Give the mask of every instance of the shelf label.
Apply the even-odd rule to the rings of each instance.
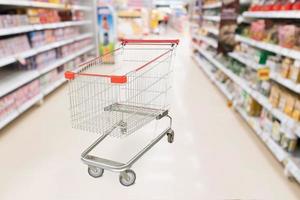
[[[259,68],[257,71],[257,75],[259,79],[260,80],[265,81],[270,79],[270,68],[266,67],[262,68]]]

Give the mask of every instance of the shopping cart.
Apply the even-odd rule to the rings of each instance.
[[[121,47],[111,52],[82,64],[76,72],[65,72],[65,77],[68,81],[70,102],[71,120],[73,128],[79,129],[90,132],[99,133],[103,134],[95,142],[82,153],[81,158],[84,163],[88,165],[88,171],[89,175],[95,178],[102,176],[105,170],[120,172],[119,180],[122,185],[127,186],[134,184],[136,177],[135,173],[130,169],[132,165],[165,136],[167,136],[168,142],[172,143],[174,139],[174,132],[171,128],[172,124],[172,118],[168,115],[169,104],[168,98],[171,87],[170,82],[172,60],[175,54],[175,50],[180,40],[122,40]],[[130,160],[126,164],[94,156],[89,154],[99,143],[105,139],[108,135],[121,138],[125,137],[135,132],[149,123],[154,120],[159,120],[165,117],[169,118],[169,124],[167,128]],[[110,65],[104,64],[104,61],[111,60],[114,56],[114,63]]]

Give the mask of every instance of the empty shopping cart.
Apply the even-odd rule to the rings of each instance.
[[[103,175],[104,170],[114,171],[120,173],[119,180],[122,185],[127,186],[134,184],[136,177],[135,173],[130,169],[135,162],[140,158],[159,141],[165,136],[167,136],[168,142],[172,143],[174,139],[174,132],[171,128],[172,124],[172,119],[169,115],[169,93],[171,88],[170,81],[172,69],[172,62],[179,40],[122,40],[120,48],[82,64],[80,66],[76,72],[65,72],[65,77],[68,81],[69,96],[72,127],[78,129],[101,134],[101,136],[88,148],[82,153],[81,158],[84,163],[88,165],[88,173],[93,177],[97,178]],[[149,123],[154,120],[159,120],[165,117],[169,118],[169,124],[167,128],[130,160],[126,163],[122,163],[94,156],[89,154],[96,146],[108,136],[123,138],[135,132]],[[107,60],[114,61],[110,64],[105,64]]]

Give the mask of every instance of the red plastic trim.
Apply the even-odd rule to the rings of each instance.
[[[147,40],[131,39],[121,39],[121,41],[123,45],[130,44],[136,44],[140,43],[147,44],[174,44],[178,45],[179,44],[179,40],[178,39],[176,40]]]
[[[73,80],[75,77],[75,73],[70,71],[66,71],[64,74],[65,78],[68,80]]]

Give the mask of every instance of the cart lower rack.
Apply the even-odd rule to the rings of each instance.
[[[91,146],[82,153],[81,158],[84,163],[88,165],[88,173],[93,177],[97,178],[102,176],[105,170],[120,172],[119,180],[122,185],[127,186],[134,184],[136,177],[135,173],[130,169],[132,165],[166,135],[168,138],[168,142],[172,143],[174,139],[174,132],[172,129],[172,119],[168,114],[169,106],[168,100],[171,87],[170,82],[172,67],[172,62],[179,40],[123,40],[121,47],[100,57],[95,58],[81,65],[78,73],[70,72],[65,72],[65,76],[68,80],[71,117],[72,127],[90,132],[102,134]],[[159,120],[166,117],[169,119],[169,126],[160,134],[130,160],[126,163],[122,163],[90,155],[91,151],[108,136],[122,138],[130,135],[145,126],[153,120]],[[114,63],[107,65],[104,61],[111,60],[114,58]]]

